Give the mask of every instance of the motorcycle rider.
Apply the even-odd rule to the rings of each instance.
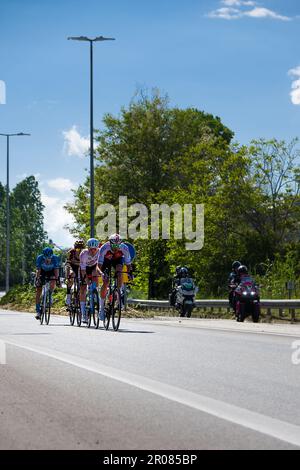
[[[245,265],[241,265],[238,269],[239,280],[239,284],[234,292],[234,299],[236,304],[239,298],[240,301],[246,291],[244,290],[246,286],[251,289],[251,294],[253,294],[253,299],[255,302],[256,308],[254,308],[254,312],[252,314],[253,321],[256,322],[259,320],[260,311],[259,302],[260,304],[260,299],[259,295],[258,286],[253,278],[249,274],[248,269]],[[245,317],[241,319],[238,315],[237,320],[242,322]],[[257,306],[258,303],[258,308]]]
[[[241,265],[238,269],[238,284],[236,287],[236,289],[243,285],[245,283],[250,283],[254,285],[252,286],[256,286],[255,280],[250,276],[248,270],[247,266],[243,265]],[[236,300],[234,295],[234,305]]]
[[[255,282],[254,280],[249,274],[248,269],[245,265],[241,265],[238,269],[239,284],[243,283],[244,282],[250,282],[254,284],[255,286]]]
[[[179,274],[180,276],[177,287],[176,287],[174,304],[175,302],[175,307],[180,313],[180,317],[190,317],[193,309],[195,306],[195,294],[197,293],[198,289],[195,284],[193,279],[190,275],[187,267],[182,267]]]
[[[183,269],[186,270],[186,271],[188,275],[188,269],[187,267],[183,267],[179,265],[179,266],[176,267],[175,272],[175,276],[173,277],[172,284],[172,290],[169,296],[169,299],[170,305],[174,307],[175,305],[175,300],[177,287],[181,284],[180,283],[183,273],[185,273],[186,272],[181,270]]]
[[[238,270],[241,265],[241,261],[234,261],[232,264],[232,270],[228,278],[229,296],[229,304],[233,309],[234,313],[235,311],[235,305],[234,292],[235,288],[239,285],[240,281],[240,278]]]

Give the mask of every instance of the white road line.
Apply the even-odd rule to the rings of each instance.
[[[252,430],[300,447],[300,426],[295,425],[279,420],[245,409],[233,405],[166,384],[141,376],[123,371],[118,369],[112,368],[78,357],[57,351],[38,347],[17,341],[13,341],[4,337],[0,337],[6,344],[27,350],[71,365],[121,382],[170,400],[206,413]]]

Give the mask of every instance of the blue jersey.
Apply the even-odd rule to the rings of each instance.
[[[48,259],[45,258],[44,255],[40,255],[37,257],[36,264],[37,268],[47,272],[59,268],[60,264],[60,260],[58,256],[54,255],[52,255],[52,257]]]

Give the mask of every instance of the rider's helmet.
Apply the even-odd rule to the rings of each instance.
[[[234,270],[238,270],[238,269],[241,265],[242,264],[238,261],[234,261],[232,264],[232,269]]]
[[[238,273],[239,275],[248,274],[248,269],[245,265],[241,265],[238,269]]]
[[[122,242],[122,240],[119,234],[115,233],[116,234],[112,234],[109,238],[110,245],[112,250],[120,248],[119,247]]]
[[[88,248],[98,248],[99,246],[99,240],[95,239],[96,238],[92,238],[88,240],[87,243]]]
[[[43,250],[43,254],[45,258],[51,258],[53,255],[53,249],[50,247],[45,247]]]
[[[182,267],[180,271],[181,277],[183,278],[188,276],[188,269],[186,267]]]
[[[85,242],[82,240],[76,240],[74,244],[74,248],[77,249],[81,249],[82,251],[85,247]]]
[[[177,266],[175,270],[176,276],[179,276],[180,275],[181,267],[182,266]]]

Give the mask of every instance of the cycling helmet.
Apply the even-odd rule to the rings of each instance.
[[[45,258],[51,258],[53,255],[53,249],[50,247],[45,247],[43,250],[43,254]]]
[[[241,265],[242,264],[238,261],[234,261],[232,264],[232,269],[234,270],[238,269]]]
[[[238,269],[238,273],[239,275],[244,274],[248,274],[248,269],[245,265],[241,265]]]
[[[88,240],[87,243],[88,248],[98,248],[99,246],[99,241],[97,239],[93,238],[92,238]]]
[[[75,240],[74,247],[76,249],[84,249],[85,247],[85,242],[82,240],[77,240],[76,242]]]
[[[119,247],[122,242],[122,240],[119,234],[115,233],[116,234],[112,234],[109,238],[109,241],[112,248],[119,248]]]

